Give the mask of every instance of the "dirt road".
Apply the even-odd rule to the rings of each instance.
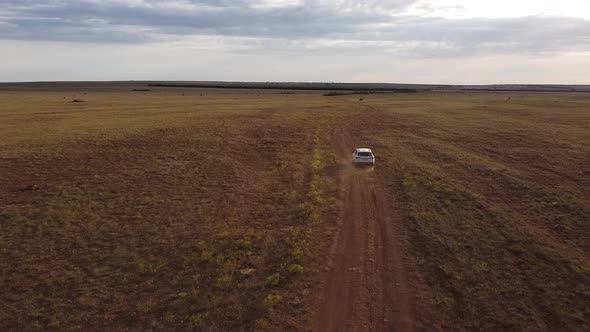
[[[381,183],[378,168],[357,169],[351,166],[350,155],[358,143],[350,133],[351,122],[335,130],[333,136],[341,166],[344,206],[340,218],[339,232],[335,240],[329,260],[329,271],[315,320],[314,331],[414,331],[414,317],[412,301],[404,271],[399,240],[399,228],[402,221],[398,197],[391,197],[386,194]]]

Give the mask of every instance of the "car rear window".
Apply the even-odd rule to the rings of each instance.
[[[371,152],[359,152],[358,155],[359,156],[369,157],[373,155],[372,154]]]

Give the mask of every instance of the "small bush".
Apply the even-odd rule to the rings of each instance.
[[[216,283],[218,288],[225,289],[229,288],[231,286],[233,279],[231,275],[224,275],[218,278]]]
[[[263,302],[265,306],[271,307],[275,305],[281,301],[282,300],[282,296],[278,293],[272,293],[268,295],[267,295],[264,300]]]
[[[304,255],[304,251],[300,248],[295,248],[291,250],[291,257],[296,260],[297,260],[301,259]]]
[[[245,237],[235,241],[235,244],[238,249],[251,249],[252,247],[252,243],[250,239],[246,237]]]
[[[191,315],[189,318],[189,324],[191,328],[200,328],[204,326],[206,322],[208,317],[208,313],[198,313],[200,314]]]
[[[269,322],[263,319],[257,319],[255,322],[254,327],[254,331],[270,331],[271,329]]]
[[[278,273],[274,273],[266,278],[265,284],[268,286],[276,286],[279,284],[280,280],[280,274]]]
[[[214,255],[212,251],[209,251],[207,250],[202,252],[199,258],[201,264],[202,263],[208,263],[212,261]]]
[[[289,266],[288,271],[292,274],[300,274],[304,272],[304,267],[298,264],[293,264]]]

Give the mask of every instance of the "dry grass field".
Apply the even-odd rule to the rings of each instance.
[[[76,90],[71,87],[60,89],[0,89],[0,330],[307,330],[319,326],[317,312],[333,299],[326,289],[332,274],[349,259],[338,259],[339,239],[357,236],[367,238],[365,246],[377,248],[375,256],[396,269],[395,274],[378,282],[384,289],[404,275],[404,296],[386,301],[403,307],[407,330],[589,330],[590,314],[590,94],[443,93],[386,94],[359,96],[322,97],[320,93],[295,93],[154,88],[150,91],[132,91],[126,88]],[[356,171],[351,175],[344,156],[357,145],[373,147],[378,161],[372,172]],[[348,234],[346,211],[376,211],[376,225],[366,234]],[[371,269],[372,256],[360,253],[359,264]],[[379,230],[391,224],[391,237],[379,239]],[[370,271],[348,267],[344,272],[362,276]],[[374,298],[383,303],[396,289]],[[388,263],[387,256],[393,251],[399,259]],[[340,301],[354,303],[356,292]],[[359,193],[359,206],[347,206]],[[376,196],[363,195],[369,184]],[[387,317],[366,315],[360,321]],[[375,329],[395,329],[389,324]],[[372,269],[375,275],[389,273]]]
[[[366,123],[354,133],[373,147],[380,157],[379,170],[383,184],[388,192],[397,192],[403,208],[408,270],[423,284],[415,290],[424,308],[415,315],[430,330],[541,330],[580,331],[590,328],[590,95],[562,94],[463,94],[457,95],[432,94],[428,95],[372,98]]]

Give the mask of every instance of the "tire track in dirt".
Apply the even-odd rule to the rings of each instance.
[[[392,193],[393,197],[388,196],[383,187],[377,164],[377,168],[356,169],[351,165],[350,154],[357,144],[350,131],[356,121],[352,120],[333,131],[333,138],[341,166],[341,174],[343,187],[342,198],[344,204],[339,220],[339,231],[335,239],[329,258],[329,270],[314,322],[314,331],[414,331],[413,301],[407,282],[403,264],[399,231],[403,219],[399,193]],[[367,107],[366,111],[378,116],[379,110]]]

